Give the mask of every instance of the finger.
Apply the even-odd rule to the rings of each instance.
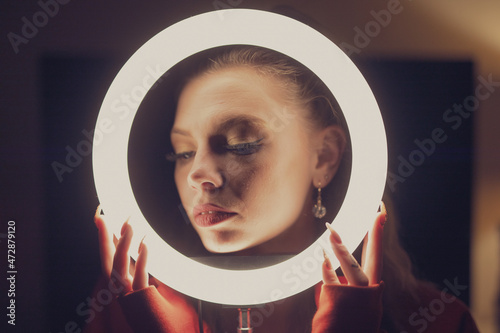
[[[100,213],[101,209],[99,204],[94,217],[94,221],[98,229],[99,247],[100,252],[101,264],[102,271],[105,276],[109,278],[111,275],[111,271],[113,263],[113,259],[115,251],[115,247],[112,240],[112,236],[108,229],[104,217]]]
[[[368,240],[368,231],[363,239],[363,244],[362,248],[361,259],[362,267],[365,267],[366,259],[367,246]]]
[[[143,289],[148,286],[148,274],[146,268],[148,250],[143,238],[139,247],[138,255],[137,260],[135,266],[135,270],[133,283],[132,287],[134,291]]]
[[[370,236],[373,235],[373,232],[367,232],[363,240],[362,255],[361,259],[362,265],[362,267],[365,267],[366,258],[368,246],[368,238],[370,233]],[[379,208],[379,210],[375,219],[375,223],[371,225],[373,226],[372,227],[370,231],[373,231],[374,227],[375,227],[378,220],[382,212],[382,208],[383,202],[381,202],[381,204]],[[385,210],[385,205],[384,208]]]
[[[130,261],[128,252],[129,250],[133,234],[132,229],[130,225],[127,220],[124,224],[121,231],[121,237],[118,242],[115,253],[113,263],[113,269],[121,278],[121,280],[127,285],[124,285],[124,291],[125,293],[131,290],[131,278],[129,272],[129,265]]]
[[[344,245],[343,245],[340,237],[330,224],[326,223],[327,226],[331,233],[330,238],[331,245],[335,255],[339,261],[342,270],[347,280],[349,285],[362,286],[367,286],[369,282],[367,277],[356,260]]]
[[[367,236],[364,245],[364,258],[362,259],[363,269],[369,280],[370,285],[380,283],[382,271],[383,251],[383,230],[387,217],[386,207],[382,201],[380,213],[377,216],[372,227]]]
[[[340,284],[340,282],[336,273],[331,263],[331,261],[328,255],[324,249],[323,251],[324,257],[324,261],[322,267],[323,283],[326,285]]]

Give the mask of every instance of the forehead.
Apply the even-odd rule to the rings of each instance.
[[[258,74],[255,69],[244,67],[235,67],[204,74],[190,81],[183,90],[180,96],[176,114],[176,124],[194,118],[199,118],[223,117],[232,114],[246,114],[266,118],[277,112],[279,108],[286,107],[288,103],[285,97],[283,85],[279,79]]]

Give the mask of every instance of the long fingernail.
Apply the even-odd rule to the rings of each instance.
[[[141,254],[143,248],[144,242],[144,240],[146,236],[144,236],[141,241],[138,249],[138,254]]]
[[[380,219],[380,225],[383,227],[387,221],[387,212],[385,204],[382,200],[380,206],[380,211],[383,215],[383,218]]]
[[[96,211],[94,217],[94,223],[99,230],[100,223],[98,223],[98,220],[101,219],[101,213],[100,215],[101,210],[101,206],[100,203],[96,209]]]
[[[123,225],[121,229],[121,236],[128,235],[130,233],[131,229],[131,227],[128,221],[128,219]]]
[[[342,244],[342,241],[339,235],[333,228],[330,223],[326,223],[326,227],[330,230],[333,240],[338,244]]]
[[[328,270],[332,270],[332,265],[329,257],[324,249],[323,248],[324,261],[325,265]]]

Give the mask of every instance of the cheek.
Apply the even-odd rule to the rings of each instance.
[[[267,216],[271,210],[275,207],[280,200],[280,193],[284,179],[281,171],[278,167],[277,162],[272,154],[266,154],[261,156],[252,163],[247,163],[242,166],[238,175],[234,177],[234,180],[231,186],[232,192],[240,198],[245,204],[249,210],[248,214],[255,217],[263,215]]]
[[[174,176],[174,181],[180,197],[184,204],[185,197],[187,190],[188,186],[187,179],[188,172],[186,167],[181,167],[177,166],[175,167]]]
[[[263,180],[265,177],[265,166],[254,157],[248,159],[239,161],[231,160],[226,163],[225,176],[226,174],[226,182],[231,191],[235,196],[245,200],[250,199],[257,194],[255,192],[262,186]]]
[[[276,159],[276,163],[273,167],[275,181],[272,182],[276,187],[282,202],[285,202],[289,210],[298,213],[302,207],[309,191],[312,181],[313,159],[305,140],[296,140],[293,145],[288,144],[290,148],[282,151],[280,157]]]

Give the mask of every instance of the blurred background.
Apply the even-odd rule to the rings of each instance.
[[[401,237],[417,268],[419,276],[433,281],[440,289],[453,280],[464,286],[460,298],[469,305],[481,332],[499,332],[500,243],[500,45],[500,2],[492,0],[310,1],[213,0],[193,1],[92,1],[46,0],[25,2],[5,0],[0,3],[1,62],[0,175],[0,248],[6,252],[7,221],[16,220],[16,332],[64,332],[83,325],[85,317],[76,312],[80,305],[85,304],[99,273],[97,236],[92,217],[98,203],[93,182],[87,135],[93,130],[100,104],[112,80],[125,61],[150,37],[177,21],[199,13],[225,8],[251,8],[275,11],[298,19],[321,31],[350,55],[369,81],[380,104],[389,140],[389,170],[394,177],[385,190],[393,199],[402,227]],[[399,169],[402,159],[409,161],[417,146],[414,141],[430,138],[432,131],[441,128],[448,137],[414,171],[403,177]],[[66,158],[71,150],[84,152],[71,160],[69,168]],[[2,278],[2,308],[7,305],[4,291],[7,286]]]

